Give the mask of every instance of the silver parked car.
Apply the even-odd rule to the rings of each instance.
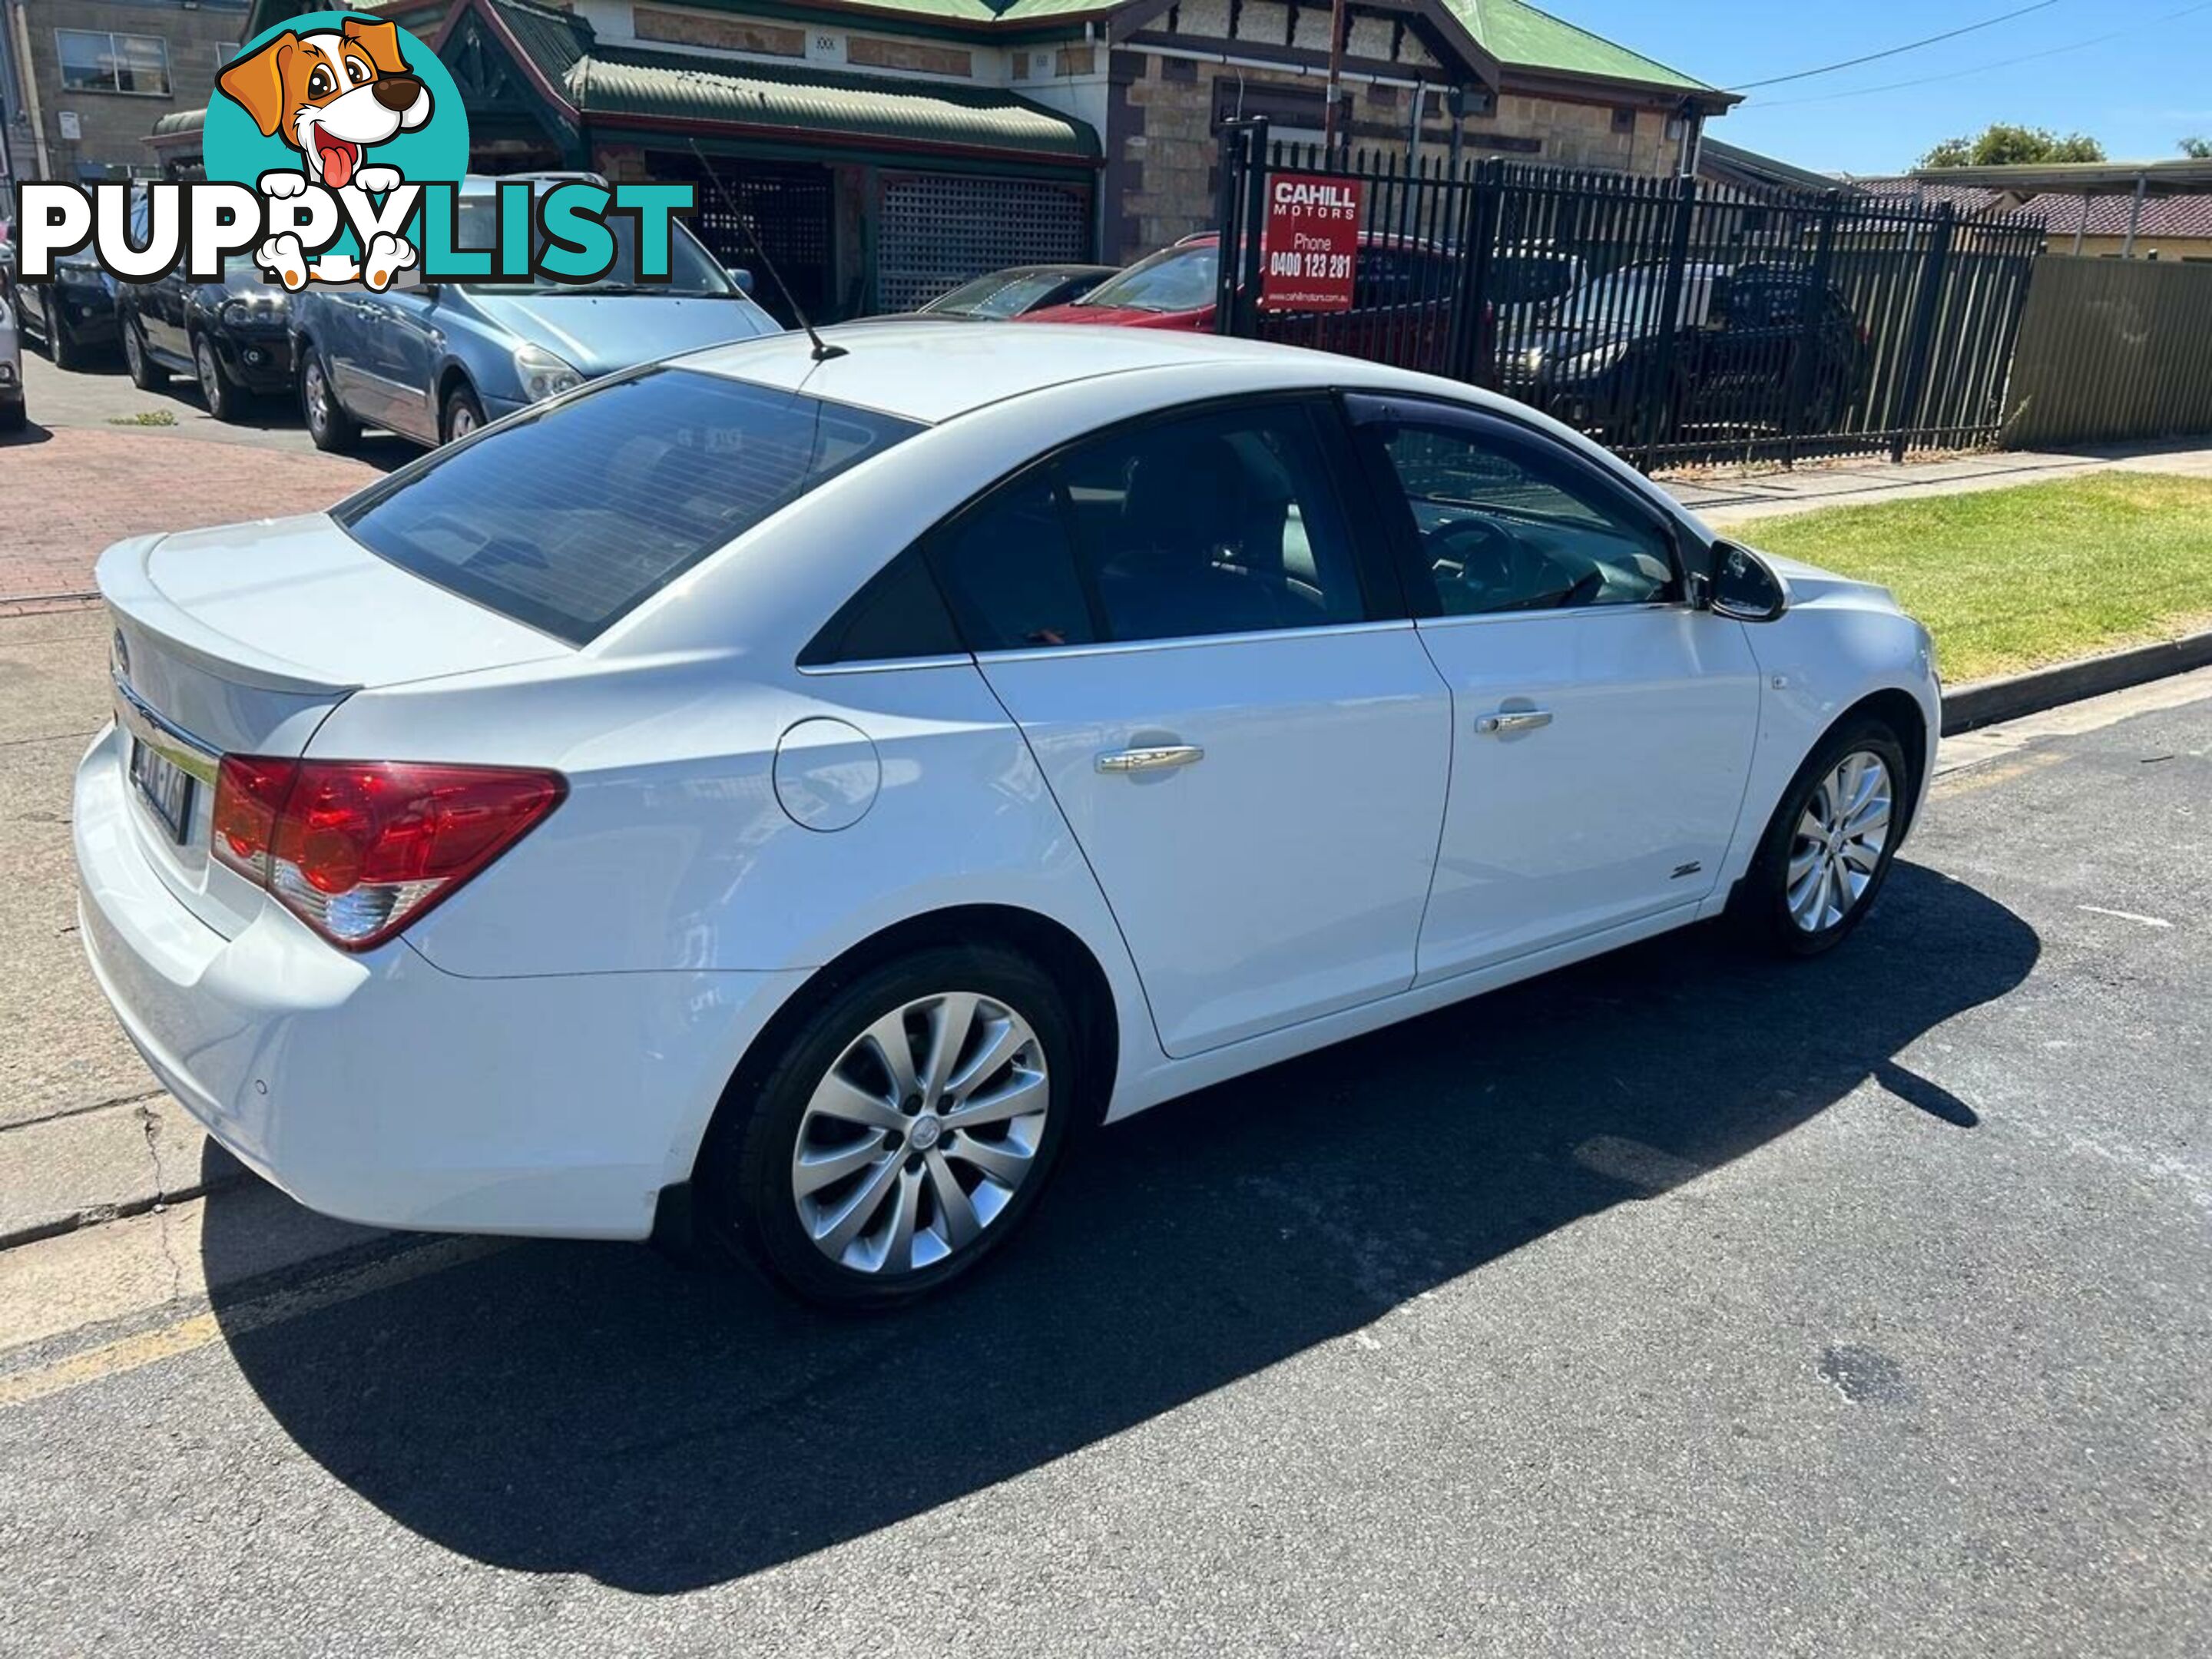
[[[0,432],[19,431],[26,425],[27,413],[21,362],[21,334],[14,264],[11,252],[0,248]]]
[[[318,447],[342,451],[368,426],[384,428],[424,445],[435,445],[599,376],[676,353],[780,331],[775,320],[747,296],[744,274],[725,270],[682,222],[671,224],[671,279],[649,284],[637,280],[631,219],[614,216],[617,262],[605,278],[580,285],[542,279],[441,284],[421,282],[405,271],[382,294],[357,284],[311,286],[294,300],[292,339],[306,422]],[[499,179],[471,176],[460,187],[457,233],[463,246],[490,246]],[[578,174],[538,175],[541,189]]]

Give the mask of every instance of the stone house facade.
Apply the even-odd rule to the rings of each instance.
[[[903,308],[986,270],[1050,260],[1122,263],[1214,222],[1219,134],[1225,121],[1264,113],[1280,139],[1320,139],[1332,14],[1321,0],[370,0],[365,7],[405,24],[452,67],[469,101],[474,164],[482,172],[589,166],[614,176],[702,179],[703,202],[739,203],[805,303],[828,317]],[[1735,96],[1516,0],[1349,0],[1342,76],[1349,142],[1436,164],[1495,155],[1535,164],[1664,174],[1683,167],[1703,124]],[[245,35],[327,0],[254,0]],[[196,134],[182,121],[156,143],[168,165],[188,167]],[[697,227],[718,252],[742,259],[732,227],[703,211]]]

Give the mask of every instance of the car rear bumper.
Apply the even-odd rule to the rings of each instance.
[[[403,940],[357,957],[333,949],[274,902],[231,939],[205,926],[175,898],[146,861],[112,728],[89,750],[76,775],[74,821],[82,939],[94,972],[128,1035],[161,1080],[228,1151],[309,1207],[352,1221],[394,1227],[604,1238],[646,1237],[662,1187],[688,1179],[708,1116],[745,1047],[804,973],[672,972],[468,979],[437,969]]]

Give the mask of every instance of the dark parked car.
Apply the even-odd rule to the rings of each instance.
[[[64,369],[82,368],[95,356],[112,349],[117,343],[116,283],[101,270],[88,250],[57,257],[53,262],[54,276],[50,283],[18,282],[19,325],[42,338],[55,365]]]
[[[1119,267],[1086,264],[1052,264],[1011,268],[974,278],[919,307],[919,314],[950,316],[967,320],[999,320],[1020,316],[1036,310],[1079,300],[1119,271]]]
[[[180,268],[155,283],[121,284],[118,326],[125,360],[134,384],[144,390],[158,389],[175,372],[195,379],[210,414],[225,422],[238,417],[246,396],[289,392],[294,381],[289,338],[290,297],[281,286],[269,283],[248,256],[238,255],[226,260],[221,281],[196,283]]]
[[[1868,356],[1866,332],[1840,291],[1830,283],[1814,295],[1809,271],[1787,264],[1692,264],[1683,270],[1673,325],[1665,322],[1667,267],[1653,263],[1624,267],[1593,281],[1559,302],[1547,328],[1505,361],[1504,390],[1585,431],[1613,438],[1636,432],[1647,410],[1656,413],[1662,436],[1697,424],[1779,428],[1803,372],[1805,431],[1824,430],[1840,424],[1864,385]],[[1814,326],[1805,326],[1809,301]],[[1800,368],[1808,345],[1813,361]]]

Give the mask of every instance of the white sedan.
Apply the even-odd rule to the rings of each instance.
[[[243,1161],[317,1210],[390,1226],[632,1239],[680,1229],[747,1253],[799,1295],[847,1305],[897,1301],[958,1276],[1017,1229],[1066,1152],[1097,1122],[1725,909],[1790,954],[1831,947],[1864,917],[1927,787],[1939,710],[1929,637],[1881,590],[1726,545],[1633,472],[1554,422],[1462,386],[1329,356],[1146,331],[926,324],[854,327],[829,362],[794,334],[721,347],[622,375],[501,422],[316,515],[123,542],[103,556],[118,717],[80,765],[74,812],[85,945],[123,1024],[165,1085]]]

